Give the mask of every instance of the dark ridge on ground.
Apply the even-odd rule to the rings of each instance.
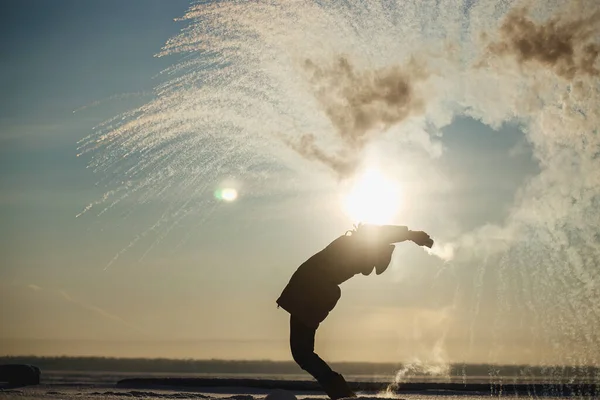
[[[357,392],[381,392],[387,389],[398,394],[404,394],[417,392],[457,394],[462,393],[489,395],[567,396],[595,396],[600,394],[600,388],[594,384],[575,384],[571,385],[563,384],[488,384],[436,383],[418,383],[414,382],[391,386],[387,383],[381,382],[349,382],[350,387]],[[223,379],[201,378],[137,378],[120,380],[117,384],[117,388],[142,388],[146,389],[167,388],[175,389],[180,388],[201,388],[230,387],[274,390],[279,389],[294,391],[323,391],[315,381],[294,381],[251,379]]]
[[[0,357],[0,364],[30,364],[38,366],[42,371],[99,371],[155,373],[186,373],[225,374],[306,374],[292,361],[246,360],[201,360],[122,358],[84,357],[43,357],[27,356],[13,357]],[[589,366],[542,366],[475,364],[454,364],[450,366],[449,377],[488,377],[490,381],[511,377],[530,380],[542,379],[546,382],[549,378],[563,382],[597,382],[600,378],[600,368]],[[397,371],[403,368],[403,363],[331,362],[332,367],[344,375],[394,376]],[[418,371],[410,371],[415,375],[427,375]]]
[[[124,397],[147,398],[154,398],[177,399],[206,399],[210,397],[202,394],[194,393],[161,393],[138,391],[124,392],[106,391],[104,392],[97,392],[85,393],[86,397],[92,396],[111,397]],[[230,397],[224,398],[221,400],[248,400],[253,399],[252,396],[247,396],[242,399],[240,398]]]

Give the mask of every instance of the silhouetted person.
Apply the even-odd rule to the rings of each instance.
[[[393,243],[410,240],[421,246],[431,247],[433,243],[429,235],[421,231],[410,231],[407,227],[386,225],[382,226],[372,225],[359,225],[356,230],[348,232],[331,243],[324,249],[311,257],[300,266],[293,275],[277,301],[278,305],[290,313],[290,344],[292,355],[297,364],[317,380],[331,399],[355,396],[342,375],[332,370],[314,351],[316,329],[334,307],[341,296],[339,285],[357,274],[370,275],[375,268],[377,275],[383,273],[389,265],[394,248]]]

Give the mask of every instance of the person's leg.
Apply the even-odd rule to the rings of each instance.
[[[329,397],[334,400],[345,397],[352,397],[356,396],[348,386],[342,375],[332,370],[327,363],[318,356],[314,351],[314,345],[316,329],[307,326],[299,320],[292,316],[290,319],[290,345],[293,357],[296,363],[315,378],[323,388]]]
[[[293,358],[298,365],[314,377],[317,381],[321,383],[329,380],[334,373],[327,363],[318,356],[314,351],[314,345],[316,329],[307,326],[302,322],[293,316],[290,317],[290,346]]]

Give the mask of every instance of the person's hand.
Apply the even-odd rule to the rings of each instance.
[[[425,246],[431,248],[434,242],[433,241],[428,234],[422,231],[410,231],[409,234],[409,240],[413,241],[415,243],[420,246]]]

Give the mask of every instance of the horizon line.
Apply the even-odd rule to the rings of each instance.
[[[49,356],[29,355],[0,355],[0,359],[23,358],[48,359],[96,359],[100,360],[157,361],[170,361],[197,362],[201,363],[205,362],[226,363],[250,363],[254,362],[261,363],[270,363],[277,364],[286,363],[295,364],[294,360],[250,359],[234,359],[208,358],[204,359],[186,358],[150,357],[123,357],[101,356],[96,355],[84,356],[56,355]],[[444,363],[450,366],[495,366],[518,367],[558,368],[579,368],[583,367],[590,368],[600,368],[598,365],[568,364],[528,364],[518,363],[514,364],[506,363],[480,362],[475,363],[457,362]],[[331,364],[364,364],[387,365],[401,365],[410,364],[410,362],[393,362],[355,361],[332,361]]]

